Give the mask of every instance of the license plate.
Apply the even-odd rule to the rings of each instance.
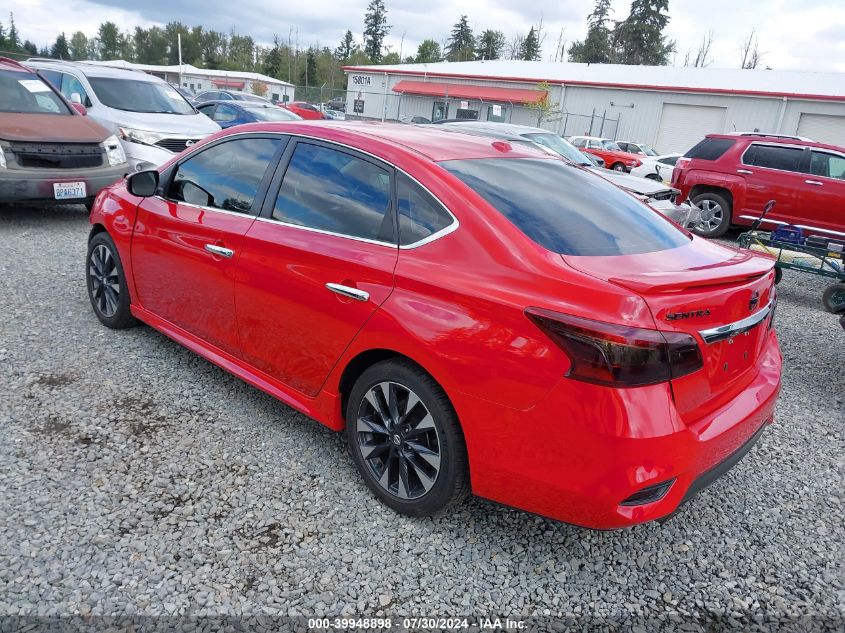
[[[65,183],[53,183],[54,195],[55,200],[84,198],[87,197],[86,184],[85,182],[69,182]]]

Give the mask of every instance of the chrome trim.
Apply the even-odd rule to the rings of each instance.
[[[355,300],[364,302],[369,300],[369,293],[361,290],[340,284],[332,283],[326,283],[325,285],[327,289],[335,293]]]
[[[746,169],[737,169],[737,173],[742,174],[749,175],[753,174],[753,171]]]
[[[821,181],[809,179],[806,179],[804,182],[807,184],[817,186],[822,186],[823,184]]]
[[[731,338],[748,331],[752,329],[764,320],[770,314],[774,299],[756,313],[746,318],[733,323],[705,330],[698,331],[705,343],[710,344]]]
[[[204,244],[204,250],[214,255],[220,256],[226,258],[230,258],[234,256],[234,251],[230,249],[212,244]]]
[[[805,225],[801,224],[793,225],[787,222],[767,218],[763,218],[762,223],[770,223],[782,226],[786,225],[793,226],[803,229],[832,234],[840,238],[845,238],[845,232],[842,232],[829,229],[825,229],[809,225]],[[738,217],[742,219],[754,221],[759,219],[760,216],[742,215]]]
[[[302,230],[337,237],[353,240],[396,249],[397,245],[395,243],[369,239],[342,234],[330,231],[291,223],[271,218],[255,217],[256,221],[279,225]]]

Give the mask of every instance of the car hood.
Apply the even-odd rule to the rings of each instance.
[[[60,142],[83,143],[99,143],[105,140],[110,134],[103,126],[86,116],[50,114],[0,113],[0,139],[9,141],[28,142]]]
[[[664,184],[660,182],[623,173],[596,167],[587,167],[585,168],[601,176],[616,185],[624,189],[643,195],[649,196],[671,189]]]
[[[182,115],[158,113],[141,113],[109,109],[105,112],[95,112],[100,108],[94,108],[91,114],[101,120],[107,119],[113,130],[118,126],[153,132],[172,134],[176,136],[204,136],[219,131],[221,127],[204,114]]]

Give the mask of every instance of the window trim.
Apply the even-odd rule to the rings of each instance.
[[[809,155],[807,146],[800,145],[784,144],[764,142],[757,142],[755,141],[748,144],[740,157],[740,164],[750,167],[761,169],[765,169],[778,172],[792,174],[806,174],[808,166],[806,163]],[[745,157],[747,153],[753,146],[759,146],[789,149],[799,149],[802,153],[797,170],[789,170],[751,164],[745,162]]]

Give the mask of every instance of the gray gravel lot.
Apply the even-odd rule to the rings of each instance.
[[[785,359],[784,385],[775,423],[745,460],[666,523],[607,533],[582,530],[473,499],[443,517],[418,520],[398,516],[376,502],[353,469],[343,439],[144,326],[117,333],[102,327],[89,309],[83,278],[87,217],[82,206],[47,209],[0,208],[0,386],[0,615],[128,614],[149,615],[463,615],[558,616],[577,629],[634,616],[644,631],[655,629],[657,619],[693,630],[706,630],[689,619],[723,618],[715,630],[745,622],[745,630],[778,628],[778,620],[805,617],[792,630],[841,629],[845,605],[845,531],[842,518],[845,493],[845,333],[819,303],[823,281],[787,272],[779,290],[778,326]]]

